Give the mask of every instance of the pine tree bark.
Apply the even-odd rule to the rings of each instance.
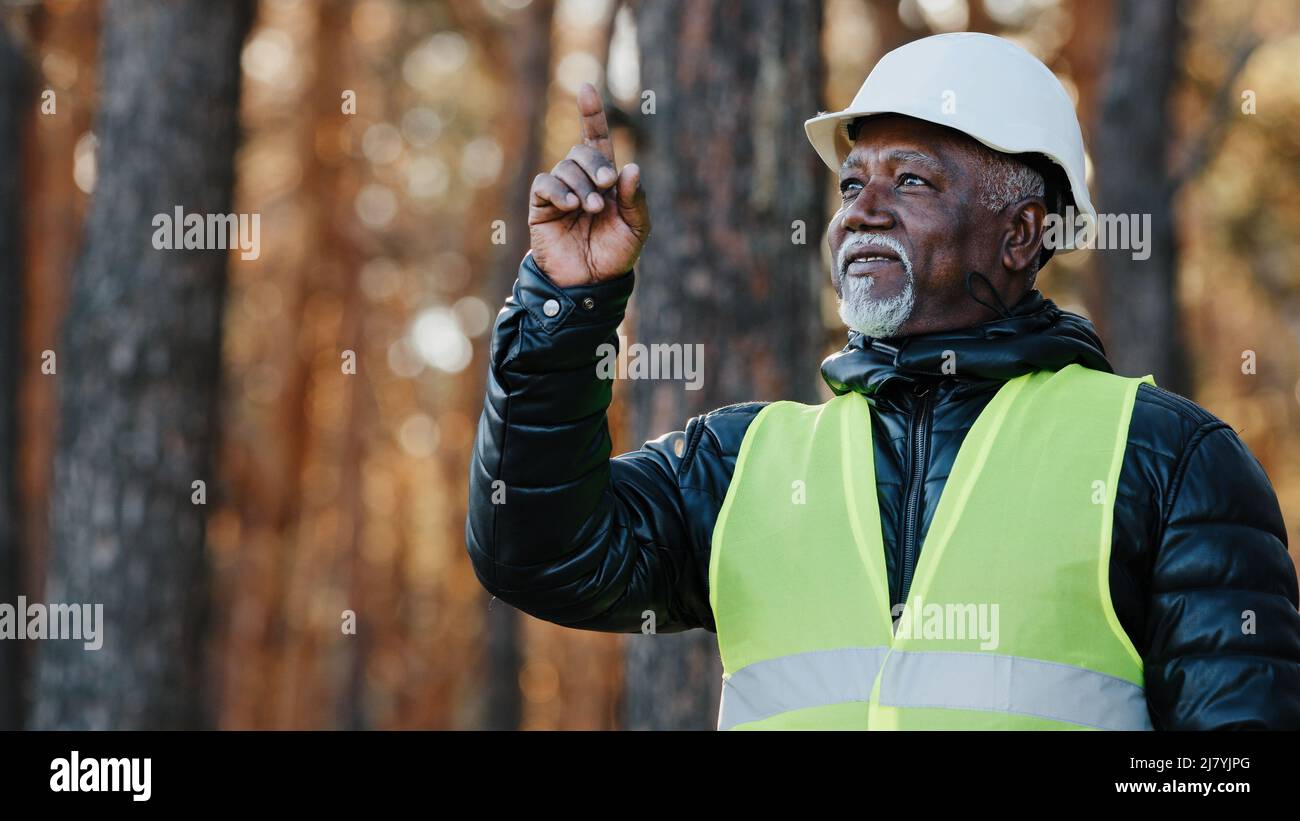
[[[496,272],[484,297],[489,305],[500,305],[510,291],[520,262],[528,250],[527,207],[532,179],[540,170],[552,47],[553,0],[536,0],[520,13],[519,23],[509,29],[509,38],[503,36],[499,46],[507,59],[505,75],[518,103],[510,106],[502,137],[513,143],[506,155],[516,158],[504,189],[504,207],[510,211],[507,223],[507,241],[497,255],[492,269]],[[484,609],[484,660],[486,671],[483,697],[482,728],[492,730],[518,730],[523,720],[523,703],[519,680],[523,664],[522,619],[518,610],[489,596]]]
[[[172,729],[203,725],[201,690],[206,588],[204,506],[192,503],[193,482],[205,481],[210,505],[215,489],[210,467],[216,429],[221,317],[228,252],[220,250],[154,250],[152,217],[182,207],[185,214],[230,214],[240,81],[239,52],[253,13],[251,0],[109,0],[105,8],[101,44],[101,100],[96,122],[98,176],[72,284],[57,365],[60,415],[51,504],[51,552],[46,602],[103,604],[102,649],[87,651],[79,641],[45,641],[39,649],[32,725],[39,728]]]
[[[639,157],[655,228],[640,260],[634,305],[637,341],[704,345],[703,388],[686,391],[682,381],[646,381],[632,386],[633,432],[636,443],[681,427],[687,418],[735,401],[788,399],[816,401],[820,344],[817,294],[823,276],[819,245],[825,228],[825,189],[828,173],[804,138],[803,121],[820,111],[824,73],[821,50],[822,4],[788,0],[760,3],[737,0],[699,0],[689,3],[640,2],[636,7],[643,90],[653,92],[653,114],[645,97],[638,117]],[[694,630],[688,634],[629,637],[626,651],[625,718],[628,728],[705,729],[715,726],[721,682],[716,637]]]
[[[18,397],[17,391],[21,352],[21,313],[23,278],[21,182],[23,115],[34,99],[30,92],[27,63],[4,25],[0,23],[0,164],[0,214],[12,216],[0,221],[0,603],[15,604],[21,588],[22,568],[19,551],[21,523],[17,489],[18,478],[17,437]],[[23,660],[19,641],[0,640],[0,731],[21,728]]]
[[[1186,395],[1192,388],[1176,288],[1178,254],[1174,213],[1175,186],[1170,169],[1171,133],[1170,96],[1178,75],[1180,50],[1184,34],[1176,0],[1116,0],[1114,7],[1114,43],[1101,101],[1095,145],[1097,208],[1104,213],[1150,215],[1149,258],[1136,261],[1127,249],[1094,252],[1105,296],[1100,318],[1107,352],[1117,372],[1126,375],[1153,374],[1161,386]]]

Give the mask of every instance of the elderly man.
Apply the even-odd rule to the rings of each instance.
[[[533,185],[529,219],[532,247],[494,331],[488,389],[471,470],[467,542],[477,575],[490,592],[538,618],[577,628],[612,631],[716,630],[725,673],[720,729],[1183,729],[1300,727],[1300,621],[1295,574],[1276,497],[1262,468],[1229,427],[1190,401],[1140,379],[1114,375],[1090,322],[1055,306],[1032,287],[1038,270],[1054,251],[1045,240],[1049,216],[1070,209],[1095,217],[1085,184],[1083,142],[1070,99],[1048,68],[1017,46],[989,35],[955,34],[917,40],[883,57],[849,108],[807,123],[812,146],[838,175],[842,204],[829,225],[832,274],[850,344],[821,365],[834,399],[820,405],[747,403],[720,409],[612,461],[606,419],[611,385],[597,373],[598,347],[615,340],[650,222],[637,166],[616,167],[600,99],[589,86],[578,95],[584,142]]]

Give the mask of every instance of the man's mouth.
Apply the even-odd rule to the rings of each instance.
[[[848,275],[860,276],[878,273],[884,271],[890,266],[901,263],[898,257],[893,251],[884,248],[876,247],[868,247],[854,251],[847,255],[845,262],[844,273]]]

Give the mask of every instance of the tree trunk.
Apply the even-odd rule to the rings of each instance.
[[[520,13],[520,20],[499,43],[508,59],[505,77],[516,104],[508,107],[501,137],[510,142],[506,155],[516,158],[503,189],[504,207],[510,210],[505,244],[498,247],[489,288],[483,296],[488,305],[500,305],[509,294],[520,262],[529,249],[527,207],[532,180],[540,170],[552,49],[553,0],[537,0]],[[520,728],[524,713],[519,680],[523,659],[520,612],[506,603],[489,597],[484,610],[485,663],[486,670],[482,729],[515,730]]]
[[[1177,77],[1183,28],[1178,19],[1176,0],[1117,0],[1114,7],[1114,44],[1104,84],[1095,142],[1097,208],[1105,213],[1150,215],[1150,258],[1135,261],[1130,250],[1094,251],[1095,263],[1102,274],[1104,301],[1100,314],[1106,348],[1117,373],[1128,375],[1153,374],[1158,384],[1180,393],[1190,393],[1191,385],[1176,290],[1177,244],[1173,211],[1175,187],[1171,177],[1169,99]]]
[[[212,503],[211,455],[215,439],[222,307],[228,251],[154,250],[152,217],[182,207],[185,214],[225,214],[231,207],[240,79],[239,57],[253,8],[249,0],[108,0],[101,41],[102,103],[96,119],[98,175],[57,358],[61,414],[51,504],[51,553],[46,602],[102,604],[101,649],[87,650],[80,641],[45,641],[39,651],[33,725],[40,728],[141,729],[196,727],[203,723],[201,687],[204,613],[207,597],[203,506],[192,502],[193,482],[204,481]]]
[[[18,471],[17,449],[18,376],[20,369],[22,282],[22,223],[21,186],[23,116],[34,99],[29,93],[27,63],[4,25],[0,22],[0,162],[6,166],[0,173],[0,213],[11,217],[0,221],[0,314],[0,602],[13,605],[22,589],[19,544],[21,524],[17,493]],[[20,641],[0,640],[0,731],[21,728],[23,667]]]
[[[802,122],[820,109],[823,83],[821,4],[786,0],[758,3],[735,0],[700,0],[690,3],[640,3],[637,12],[643,90],[654,92],[654,113],[641,109],[639,158],[655,228],[640,261],[634,307],[638,342],[703,344],[703,389],[686,391],[683,381],[646,382],[631,389],[636,443],[682,426],[687,417],[742,400],[815,400],[819,359],[818,287],[821,283],[820,242],[825,226],[824,195],[828,174],[805,139]],[[699,631],[683,635],[629,637],[626,664],[626,721],[629,728],[710,728],[715,725],[721,681],[715,636]]]
[[[18,373],[19,421],[19,501],[22,514],[21,545],[24,564],[21,585],[29,597],[40,596],[44,590],[49,540],[49,507],[57,425],[57,380],[39,368],[42,351],[58,349],[59,328],[66,311],[68,290],[84,223],[88,199],[72,175],[78,140],[90,131],[98,96],[99,78],[94,56],[99,37],[101,9],[98,4],[82,3],[74,6],[36,6],[30,17],[31,40],[28,52],[33,55],[58,54],[77,55],[76,72],[57,72],[33,92],[53,91],[56,95],[56,113],[40,113],[39,97],[31,103],[26,123],[22,203],[24,289],[22,303],[23,367]],[[29,661],[34,657],[34,646],[23,650]]]

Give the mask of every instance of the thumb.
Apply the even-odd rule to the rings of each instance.
[[[639,166],[633,162],[624,166],[617,181],[617,194],[616,198],[620,216],[638,238],[644,241],[650,230],[649,212],[645,192],[641,185],[641,174]]]

